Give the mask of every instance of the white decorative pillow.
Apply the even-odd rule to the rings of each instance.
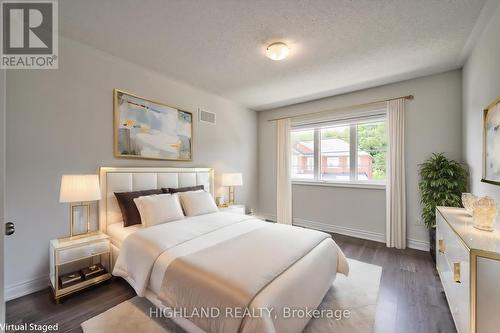
[[[148,227],[159,224],[173,221],[183,219],[184,215],[179,200],[178,194],[157,194],[159,195],[144,196],[133,199],[141,216],[142,224],[146,227]]]
[[[194,216],[217,212],[218,209],[211,194],[205,191],[192,191],[188,192],[183,192],[179,193],[182,205],[187,216]]]

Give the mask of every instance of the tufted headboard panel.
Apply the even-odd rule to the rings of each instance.
[[[114,192],[123,192],[153,189],[159,189],[163,187],[177,188],[190,186],[203,185],[206,191],[214,195],[214,172],[212,168],[179,168],[157,167],[101,167],[99,171],[100,175],[101,199],[99,203],[99,230],[106,233],[107,225],[114,223],[118,223],[122,221],[121,213]]]

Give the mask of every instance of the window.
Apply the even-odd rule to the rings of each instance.
[[[350,138],[350,126],[336,126],[320,128],[321,135],[320,158],[321,169],[320,172],[320,179],[330,181],[340,180],[342,181],[349,180],[350,174],[350,148],[349,144]],[[328,160],[332,160],[334,159],[338,160],[338,165],[328,165]]]
[[[293,130],[291,134],[292,160],[291,173],[292,179],[314,179],[314,129],[310,129],[306,130]]]
[[[340,163],[340,158],[338,157],[327,157],[327,166],[328,168],[339,167]]]
[[[386,153],[387,149],[386,128],[386,121],[375,121],[373,122],[369,122],[357,124],[357,153],[358,157],[357,176],[359,180],[382,181],[386,179]]]
[[[313,169],[314,167],[314,158],[312,157],[307,157],[306,164],[306,169],[309,170]]]
[[[292,172],[291,176],[293,180],[304,180],[309,181],[384,184],[386,176],[386,152],[387,148],[386,129],[386,122],[384,114],[362,118],[358,118],[347,121],[331,122],[311,125],[307,128],[292,128],[291,136],[292,146]]]

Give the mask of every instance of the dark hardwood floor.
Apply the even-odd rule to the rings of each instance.
[[[377,305],[374,332],[379,333],[429,333],[456,332],[455,328],[442,287],[441,283],[433,262],[429,253],[412,249],[400,250],[385,247],[386,244],[334,234],[332,236],[347,257],[353,259],[382,267],[382,274]]]
[[[384,244],[335,234],[333,236],[347,257],[383,267],[376,315],[374,333],[423,333],[456,332],[439,279],[429,253],[410,249],[400,250],[386,248]],[[54,304],[48,289],[7,302],[6,309],[6,321],[10,324],[26,322],[30,323],[49,324],[59,323],[59,332],[81,332],[80,323],[134,296],[135,292],[123,279],[115,278],[106,283],[81,292],[63,300],[61,304]]]

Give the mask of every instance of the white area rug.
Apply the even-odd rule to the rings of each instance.
[[[339,274],[318,309],[350,310],[350,317],[337,320],[330,318],[312,319],[305,328],[304,333],[330,333],[371,332],[373,328],[378,293],[382,269],[378,266],[372,265],[349,259],[350,269],[349,278]],[[172,321],[164,318],[149,318],[150,308],[155,306],[145,298],[134,297],[82,323],[82,328],[85,333],[133,333],[137,332],[152,333],[170,333],[185,332],[179,327]]]

